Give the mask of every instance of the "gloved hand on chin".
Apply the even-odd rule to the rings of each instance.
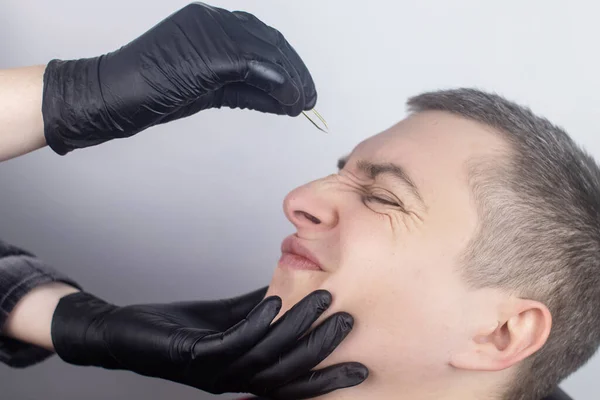
[[[226,300],[137,305],[122,307],[115,306],[83,291],[62,297],[54,313],[51,331],[54,347],[59,357],[68,363],[132,371],[142,375],[161,378],[187,385],[215,394],[230,392],[249,393],[275,399],[305,399],[361,383],[368,375],[367,367],[358,363],[344,363],[315,371],[311,370],[329,355],[353,328],[353,318],[346,313],[335,313],[306,335],[311,326],[330,305],[331,294],[322,290],[312,292],[271,326],[281,307],[281,300],[277,297],[264,298],[265,288],[242,296]]]

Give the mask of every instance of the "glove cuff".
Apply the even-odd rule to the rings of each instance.
[[[70,364],[86,366],[98,366],[108,368],[116,368],[116,361],[110,356],[103,339],[103,323],[105,316],[118,308],[88,293],[82,292],[77,292],[61,298],[53,315],[51,327],[51,334],[54,347],[57,354],[62,360]]]
[[[98,136],[98,132],[105,133],[111,131],[110,120],[105,117],[105,110],[98,74],[101,57],[65,61],[61,60],[52,60],[46,66],[43,79],[42,110],[45,139],[50,148],[59,155],[65,155],[74,149],[93,146],[110,140]]]

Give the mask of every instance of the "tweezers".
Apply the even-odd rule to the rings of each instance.
[[[323,117],[320,115],[316,109],[311,109],[312,113],[321,121],[324,126],[324,128],[323,128],[318,124],[304,111],[302,111],[302,114],[318,129],[323,132],[328,133],[328,129],[329,129],[327,124]]]

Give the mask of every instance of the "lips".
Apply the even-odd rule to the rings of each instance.
[[[299,238],[295,235],[289,235],[282,243],[281,249],[282,255],[279,261],[279,266],[300,270],[308,270],[323,271],[321,264],[317,258],[307,249],[301,244]]]

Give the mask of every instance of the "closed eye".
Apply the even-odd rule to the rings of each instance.
[[[365,200],[378,202],[379,203],[385,205],[399,207],[403,207],[396,201],[376,196],[375,196],[370,195],[365,197]]]

